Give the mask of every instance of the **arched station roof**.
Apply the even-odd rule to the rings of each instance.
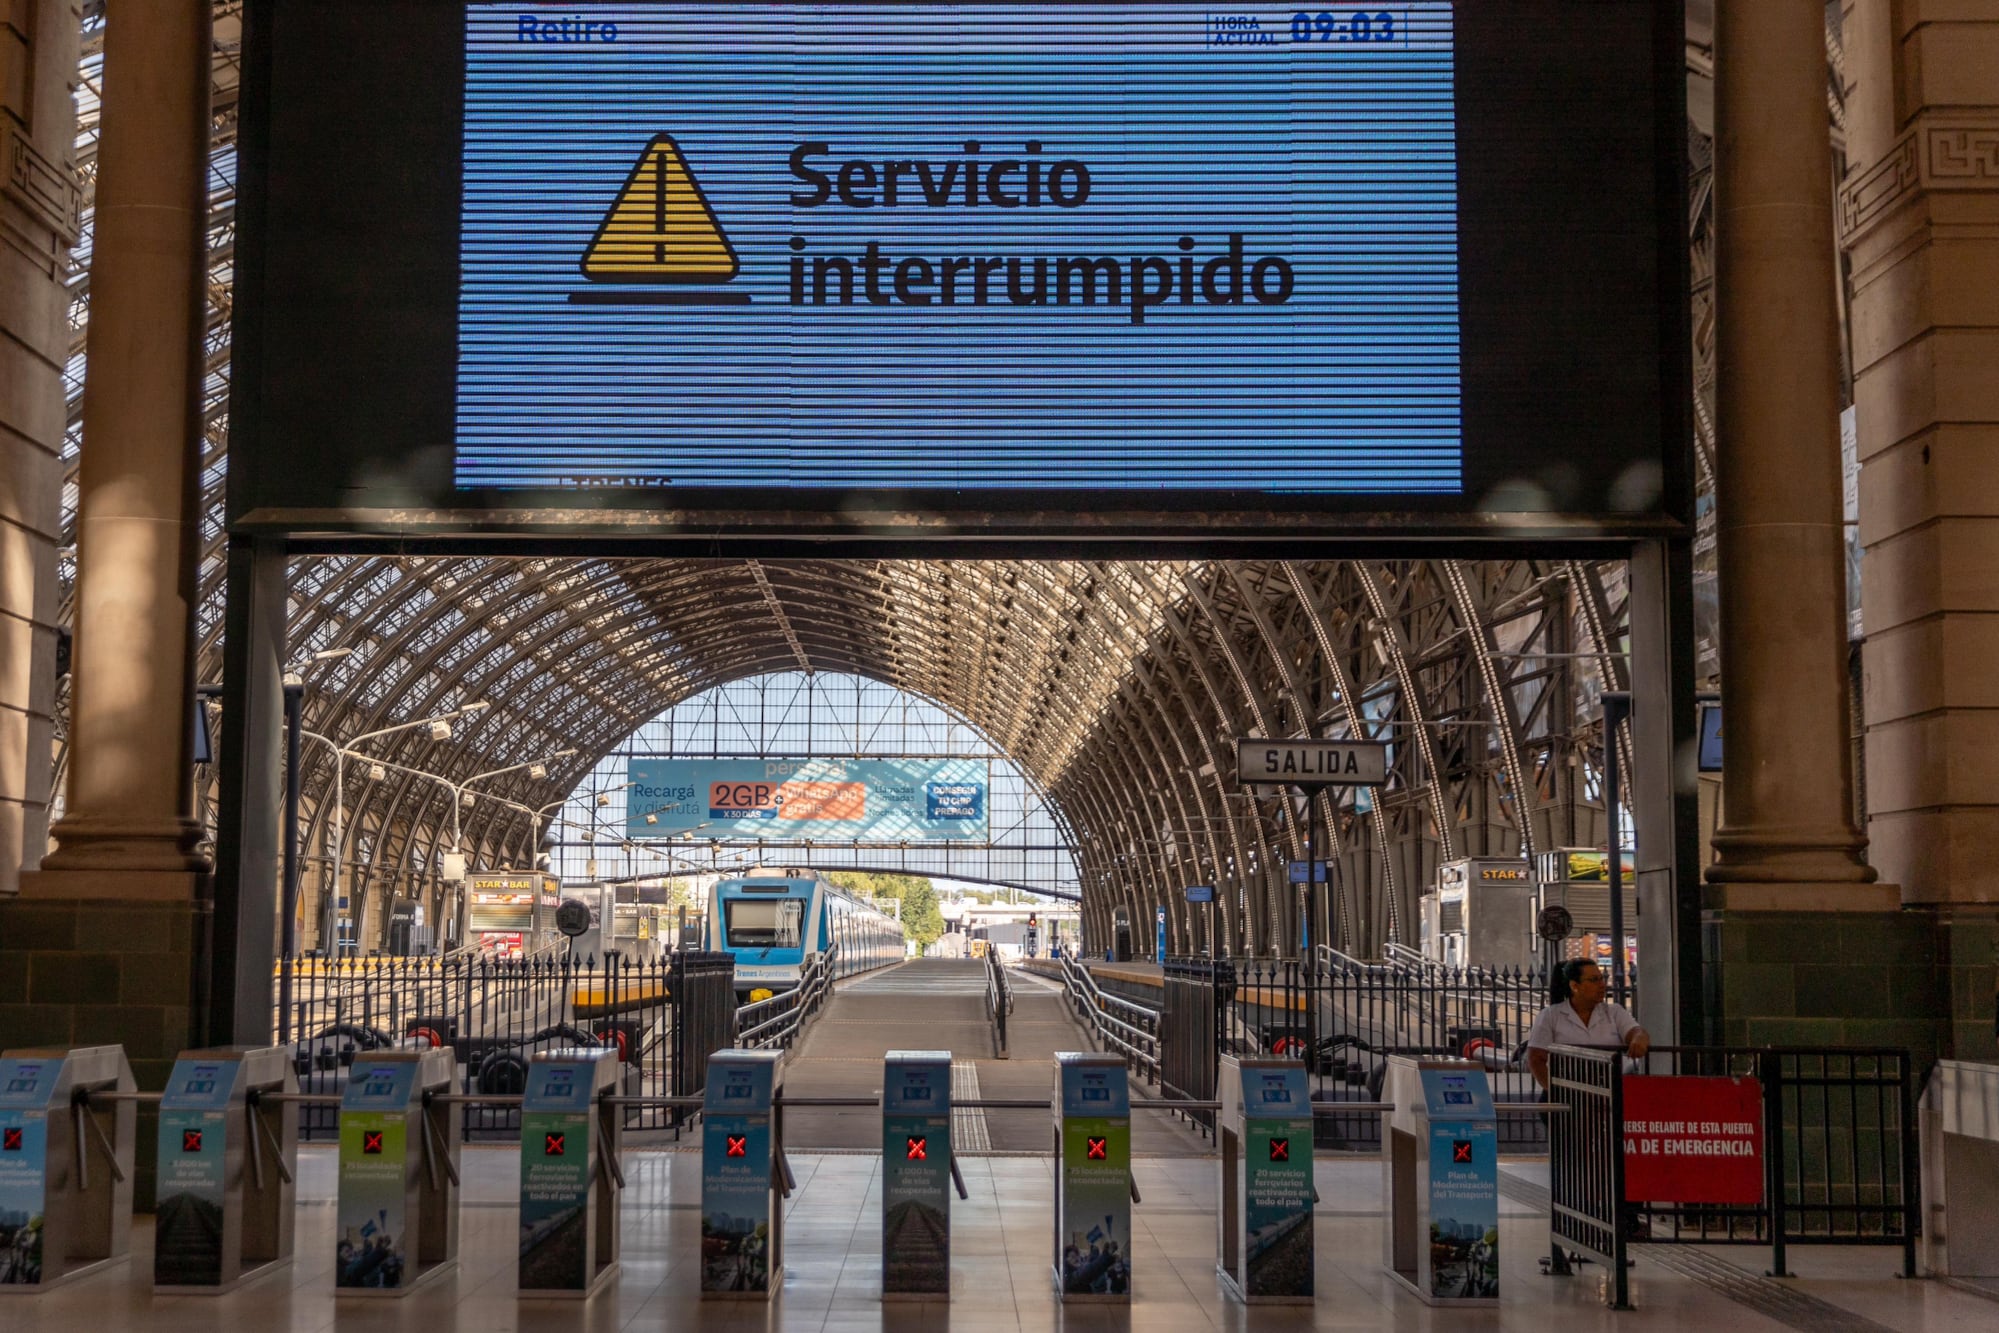
[[[613,744],[672,703],[717,682],[804,666],[864,675],[936,700],[991,735],[1058,803],[1083,862],[1087,915],[1173,902],[1176,932],[1188,932],[1179,886],[1211,877],[1222,885],[1229,928],[1266,947],[1282,924],[1281,861],[1299,853],[1300,808],[1280,798],[1249,798],[1226,781],[1233,737],[1245,733],[1382,734],[1397,740],[1393,785],[1367,809],[1325,810],[1348,868],[1333,924],[1352,948],[1413,935],[1414,897],[1439,858],[1596,841],[1594,691],[1622,683],[1623,570],[1614,564],[1519,561],[1213,562],[420,558],[366,555],[296,559],[290,572],[290,641],[307,681],[307,726],[341,739],[482,700],[492,705],[437,743],[420,728],[379,742],[382,758],[457,779],[569,748],[541,780],[510,773],[490,788],[530,809],[560,800]],[[220,676],[222,511],[234,231],[234,143],[241,0],[218,2],[199,655],[205,680]],[[391,866],[427,866],[451,822],[446,789],[405,775],[350,793],[348,855]],[[1713,457],[1707,130],[1698,92],[1708,61],[1697,3],[1690,32],[1692,210],[1699,484],[1707,505]],[[85,189],[85,235],[75,259],[63,580],[66,605],[73,569],[74,478],[89,292],[90,206],[103,27],[102,0],[87,0],[77,157]],[[528,816],[485,802],[465,826],[474,855],[497,863],[533,854]],[[304,775],[313,856],[324,850],[330,766],[310,752]]]

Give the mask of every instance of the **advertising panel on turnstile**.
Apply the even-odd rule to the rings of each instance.
[[[164,1286],[208,1286],[221,1283],[224,1259],[226,1174],[229,1126],[227,1113],[240,1071],[237,1062],[186,1058],[176,1061],[161,1099],[158,1142],[154,1282]]]
[[[947,1295],[950,1289],[951,1054],[947,1051],[890,1051],[885,1055],[883,1094],[883,1295]]]
[[[1490,1299],[1498,1296],[1499,1260],[1496,1121],[1488,1080],[1483,1069],[1425,1068],[1420,1071],[1428,1121],[1430,1295],[1440,1299]]]
[[[719,1051],[710,1056],[704,1097],[702,1214],[701,1221],[701,1288],[704,1295],[762,1296],[772,1288],[772,1170],[774,1149],[772,1115],[778,1058],[773,1051]]]
[[[1310,1298],[1314,1291],[1314,1200],[1311,1103],[1303,1065],[1283,1067],[1245,1066],[1240,1070],[1244,1127],[1242,1148],[1244,1253],[1242,1293],[1248,1299]]]
[[[415,1220],[406,1216],[409,1113],[419,1066],[413,1061],[374,1063],[363,1057],[355,1059],[342,1100],[339,1133],[339,1208],[336,1223],[336,1288],[393,1289],[402,1286],[411,1267],[409,1228]]]
[[[1057,1098],[1060,1120],[1060,1214],[1057,1219],[1057,1278],[1063,1298],[1095,1296],[1129,1300],[1131,1279],[1130,1113],[1127,1069],[1116,1056],[1067,1053],[1057,1055]]]
[[[588,1269],[589,1196],[592,1185],[592,1101],[595,1073],[590,1061],[537,1060],[530,1064],[522,1106],[518,1282],[521,1289],[586,1289],[595,1277]]]
[[[42,1281],[48,1103],[63,1061],[58,1057],[0,1060],[0,1285],[35,1285]]]

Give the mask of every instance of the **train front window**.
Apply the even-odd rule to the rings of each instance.
[[[731,948],[800,948],[805,903],[801,899],[781,898],[762,900],[733,900],[725,903],[727,946]]]

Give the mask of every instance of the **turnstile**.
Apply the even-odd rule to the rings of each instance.
[[[450,1092],[456,1068],[450,1049],[376,1051],[355,1057],[340,1106],[338,1204],[336,1222],[336,1295],[400,1296],[448,1270],[456,1261],[458,1238],[458,1139],[449,1104],[430,1100],[430,1095]]]
[[[93,1106],[84,1095],[95,1092],[133,1092],[135,1085],[123,1048],[115,1045],[67,1049],[17,1049],[0,1056],[0,1293],[38,1291],[128,1259],[137,1109],[130,1099],[104,1100]]]
[[[1311,1304],[1315,1292],[1313,1119],[1304,1066],[1295,1059],[1224,1055],[1219,1080],[1223,1114],[1218,1124],[1220,1226],[1218,1270],[1228,1290],[1246,1303]]]
[[[1126,1067],[1117,1055],[1086,1052],[1056,1053],[1054,1098],[1056,1169],[1054,1219],[1054,1282],[1062,1301],[1129,1301],[1131,1290],[1131,1241],[1130,1206],[1136,1197],[1131,1182],[1129,1089]]]
[[[1918,1114],[1921,1158],[1922,1198],[1927,1209],[1922,1230],[1922,1260],[1927,1275],[1988,1285],[1999,1279],[1999,1065],[1951,1060],[1939,1060],[1924,1091]]]
[[[286,1052],[278,1048],[219,1048],[181,1052],[160,1101],[154,1271],[156,1292],[222,1293],[288,1264],[293,1256],[298,1125],[298,1104],[287,1099],[264,1100],[259,1094],[296,1092],[296,1075]]]
[[[1485,1068],[1469,1062],[1392,1057],[1388,1065],[1387,1098],[1396,1107],[1387,1119],[1383,1148],[1388,1203],[1385,1265],[1388,1273],[1428,1304],[1439,1305],[1496,1305],[1499,1293],[1499,1260],[1496,1121]]]
[[[783,1157],[774,1102],[783,1085],[780,1051],[728,1049],[710,1054],[704,1096],[701,1239],[701,1294],[704,1299],[768,1299],[782,1284],[781,1212],[777,1195],[789,1195],[792,1180]]]
[[[947,1051],[890,1051],[885,1055],[882,1094],[883,1173],[882,1177],[883,1300],[949,1298],[951,1277],[950,1194],[954,1182],[963,1197],[951,1136],[951,1053]]]
[[[620,1250],[620,1204],[624,1180],[619,1163],[622,1111],[603,1099],[621,1090],[620,1061],[614,1048],[539,1050],[530,1061],[522,1105],[518,1282],[520,1296],[585,1298],[595,1293],[616,1271]]]

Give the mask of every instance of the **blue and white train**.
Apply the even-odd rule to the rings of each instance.
[[[813,871],[759,870],[717,882],[709,896],[707,948],[734,953],[736,988],[742,992],[761,987],[779,992],[797,985],[805,959],[837,945],[833,974],[843,977],[900,962],[906,957],[902,923]]]

